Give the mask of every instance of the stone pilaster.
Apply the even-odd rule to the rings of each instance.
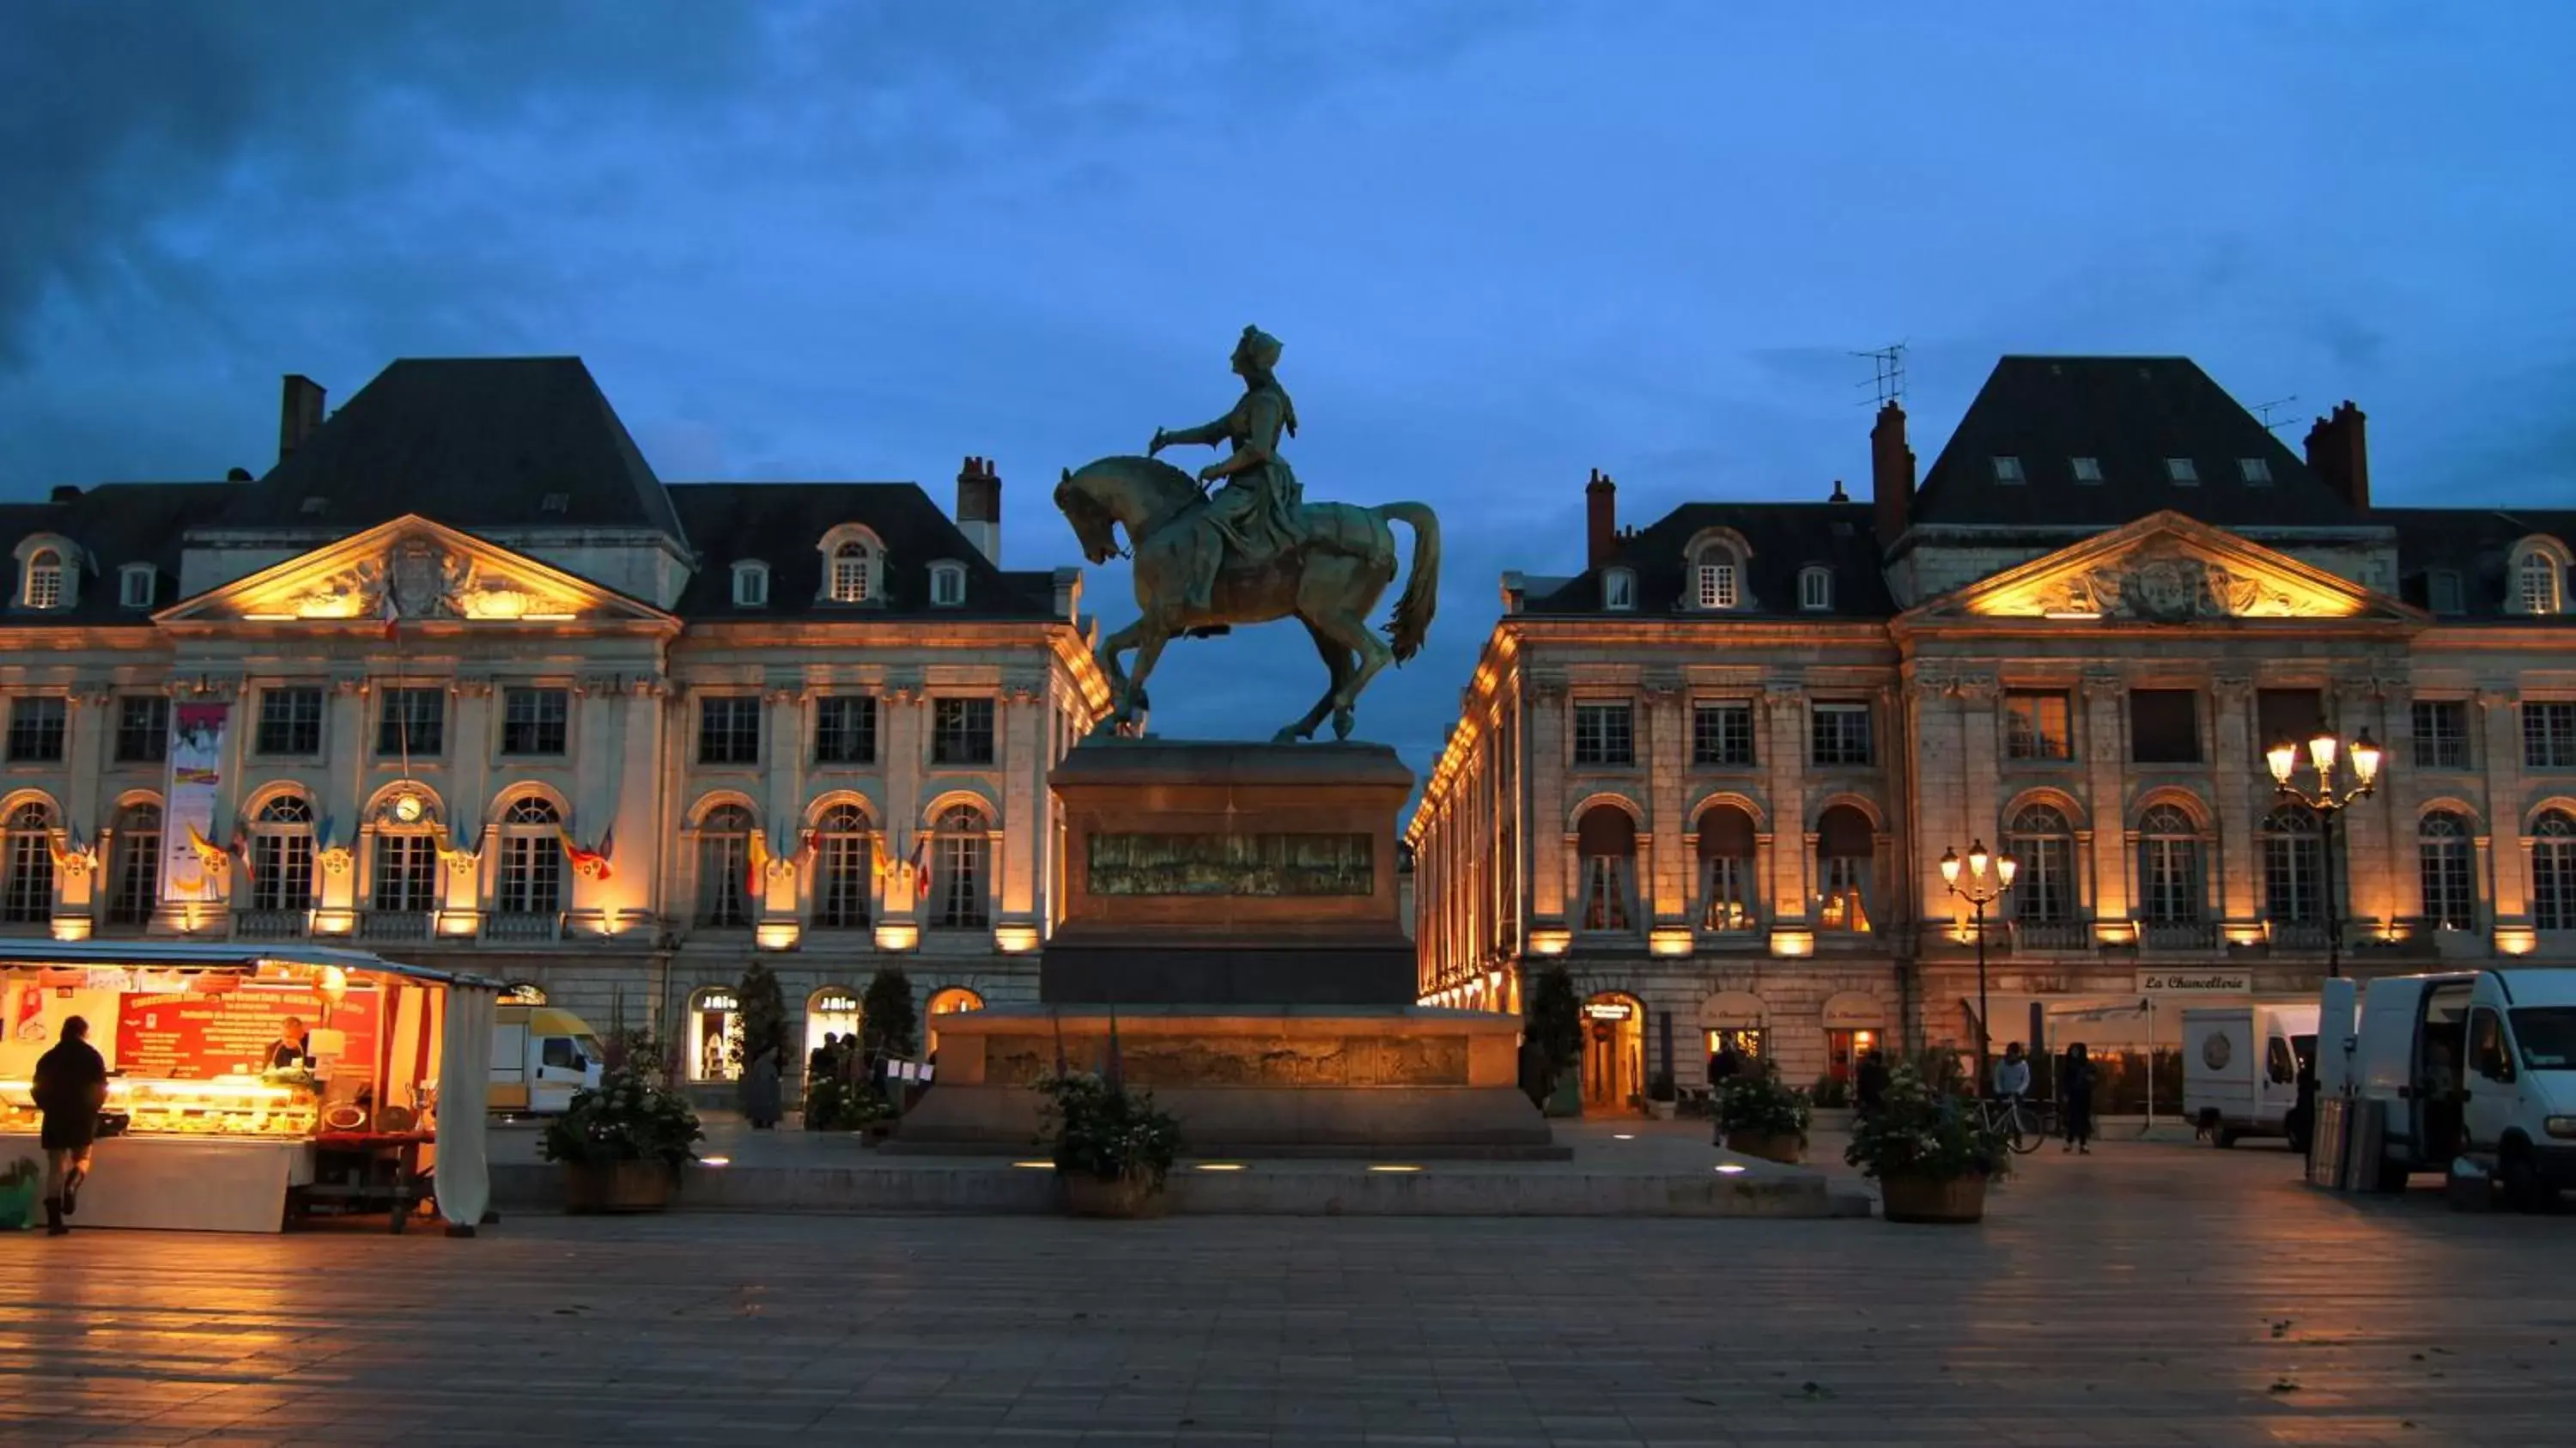
[[[1549,674],[1532,678],[1526,762],[1528,813],[1524,835],[1529,853],[1530,913],[1533,924],[1565,924],[1575,892],[1570,876],[1575,852],[1566,819],[1566,780],[1570,746],[1566,682],[1561,674]]]
[[[1045,753],[1043,697],[1033,681],[1013,681],[1006,684],[996,701],[999,762],[1004,774],[1000,802],[1003,839],[998,860],[1000,873],[995,903],[995,925],[1028,926],[1039,919],[1037,838],[1044,813],[1038,802],[1044,797]]]
[[[2098,922],[2131,918],[2134,898],[2130,883],[2134,850],[2126,848],[2129,805],[2124,786],[2124,763],[2129,753],[2124,683],[2117,675],[2089,673],[2082,679],[2080,696],[2084,713],[2084,760],[2090,840],[2081,847],[2088,853],[2092,919]]]
[[[2494,926],[2529,924],[2527,849],[2522,845],[2523,829],[2524,758],[2519,710],[2521,690],[2509,685],[2482,685],[2475,696],[2485,724],[2484,739],[2487,837],[2494,841],[2491,849],[2481,844],[2483,871],[2493,905]]]
[[[2255,740],[2254,683],[2249,675],[2225,674],[2213,680],[2216,713],[2212,765],[2215,780],[2216,840],[2206,865],[2220,884],[2220,911],[2222,924],[2252,926],[2260,922],[2260,855],[2256,838],[2256,798],[2266,774],[2260,744]]]
[[[1640,859],[1641,899],[1649,925],[1684,924],[1688,918],[1692,850],[1685,819],[1685,764],[1690,746],[1687,694],[1677,674],[1663,670],[1649,675],[1642,688],[1646,807],[1652,828],[1651,857]],[[1641,858],[1650,850],[1641,831]]]
[[[1807,830],[1806,780],[1808,752],[1807,690],[1795,681],[1777,681],[1765,684],[1760,696],[1771,799],[1771,834],[1776,843],[1769,852],[1771,875],[1765,895],[1774,926],[1805,928],[1811,919],[1812,840]]]

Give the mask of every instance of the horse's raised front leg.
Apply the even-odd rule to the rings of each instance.
[[[1273,743],[1284,743],[1312,738],[1323,719],[1332,711],[1336,697],[1355,665],[1350,650],[1336,641],[1311,618],[1300,615],[1300,621],[1308,630],[1328,670],[1327,688],[1312,708],[1301,719],[1282,728],[1274,737]]]
[[[1172,636],[1172,629],[1164,619],[1150,616],[1135,627],[1142,632],[1136,650],[1134,669],[1128,683],[1119,713],[1121,724],[1133,724],[1136,709],[1143,706],[1146,699],[1145,682],[1154,668],[1164,647]]]
[[[1119,655],[1138,646],[1146,631],[1146,620],[1140,619],[1103,639],[1094,652],[1109,685],[1110,709],[1093,728],[1092,737],[1113,737],[1132,717],[1137,692],[1134,682],[1118,664]]]

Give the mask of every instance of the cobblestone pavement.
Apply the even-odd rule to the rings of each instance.
[[[2339,1201],[2298,1187],[2285,1153],[2114,1142],[2090,1157],[2036,1156],[1978,1229],[1925,1229],[1859,1222],[1175,1218],[1157,1222],[680,1215],[624,1221],[516,1217],[471,1242],[347,1229],[267,1239],[110,1232],[0,1238],[0,1442],[402,1442],[1388,1443],[2101,1444],[2269,1443],[2564,1444],[2576,1438],[2576,1219],[2452,1215],[2428,1186],[2401,1200]]]

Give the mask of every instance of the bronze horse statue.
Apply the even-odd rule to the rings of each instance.
[[[1053,495],[1092,564],[1102,564],[1128,550],[1141,618],[1099,642],[1096,656],[1111,686],[1113,707],[1095,733],[1131,732],[1147,697],[1144,686],[1164,646],[1174,637],[1294,616],[1307,627],[1329,671],[1329,688],[1304,716],[1278,730],[1274,742],[1309,739],[1329,714],[1336,739],[1349,737],[1358,695],[1387,664],[1412,659],[1424,642],[1437,605],[1440,538],[1436,515],[1426,503],[1396,502],[1370,507],[1338,503],[1292,504],[1298,538],[1249,564],[1228,553],[1209,587],[1200,575],[1212,504],[1192,475],[1152,457],[1112,456],[1064,473]],[[1410,572],[1382,642],[1367,621],[1398,569],[1392,522],[1407,524],[1415,536]],[[1132,677],[1121,668],[1118,656],[1132,649],[1136,655]],[[1157,446],[1202,438],[1157,433]],[[1122,551],[1115,529],[1124,526],[1131,548]],[[1205,605],[1192,598],[1194,581],[1203,587]]]

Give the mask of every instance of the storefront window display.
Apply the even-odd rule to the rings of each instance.
[[[809,1057],[823,1046],[826,1035],[845,1038],[854,1036],[859,1032],[862,1020],[859,995],[851,988],[834,985],[815,992],[809,999],[806,1012],[805,1053]]]
[[[726,1082],[738,1079],[742,1073],[743,1019],[739,1001],[732,988],[718,987],[701,990],[691,1000],[688,1015],[685,1063],[691,1080],[702,1082]]]
[[[1828,1076],[1834,1080],[1847,1082],[1852,1080],[1859,1064],[1871,1051],[1883,1048],[1882,1033],[1874,1029],[1829,1029],[1827,1033],[1828,1055]]]

